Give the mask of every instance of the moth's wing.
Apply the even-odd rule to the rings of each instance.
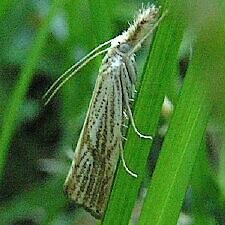
[[[122,91],[119,77],[122,69],[118,66],[113,68],[109,66],[99,74],[84,125],[76,148],[73,162],[69,173],[65,183],[65,191],[68,195],[71,198],[91,212],[96,218],[101,218],[104,213],[110,193],[119,155],[119,146],[121,139],[122,109]]]

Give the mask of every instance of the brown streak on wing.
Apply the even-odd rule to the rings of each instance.
[[[112,186],[112,184],[117,162],[119,157],[119,145],[120,131],[122,120],[122,108],[121,110],[122,100],[116,95],[121,95],[121,93],[115,93],[120,89],[118,81],[116,85],[114,85],[115,80],[111,73],[106,76],[102,75],[101,79],[98,79],[88,114],[79,140],[75,152],[74,160],[72,166],[65,183],[65,191],[70,197],[89,211],[97,218],[102,217],[106,207]],[[96,143],[95,145],[90,141],[91,137],[91,132],[96,134]],[[99,124],[96,125],[92,118],[93,114],[98,120]],[[105,93],[107,97],[105,99],[99,96]],[[115,106],[121,111],[115,113]],[[110,83],[105,83],[105,88],[103,83],[107,81]],[[119,67],[116,72],[120,73]],[[106,89],[110,87],[110,91]],[[100,112],[103,115],[99,116]]]

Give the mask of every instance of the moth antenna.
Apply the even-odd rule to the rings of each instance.
[[[121,150],[120,148],[121,155],[121,159],[123,166],[128,174],[132,176],[133,177],[137,178],[137,174],[133,172],[127,167],[124,157],[123,150],[124,152],[122,145],[122,143],[120,143],[120,146]]]
[[[46,102],[43,104],[46,106],[54,96],[65,83],[72,77],[80,70],[88,63],[99,55],[100,55],[106,52],[110,49],[110,47],[108,48],[98,52],[92,56],[90,57],[85,61],[76,69],[67,76],[54,90],[48,98]],[[54,87],[56,85],[55,83]],[[51,90],[53,89],[52,87]]]
[[[151,35],[153,31],[157,28],[160,23],[166,15],[168,12],[168,10],[165,10],[165,11],[154,25],[150,30],[134,47],[130,53],[129,51],[128,57],[129,57],[136,52],[137,48],[138,50],[141,44],[142,46],[142,44],[149,36],[150,35]]]
[[[100,49],[105,46],[105,45],[110,44],[113,39],[110,39],[110,40],[104,43],[99,45],[99,46],[94,49],[84,57],[75,64],[72,66],[57,79],[50,87],[43,96],[42,99],[45,99],[47,96],[51,91],[58,83],[60,81],[68,74],[74,69],[78,66],[84,62],[85,63],[86,59],[87,61],[90,56],[91,58],[91,55],[95,53]]]

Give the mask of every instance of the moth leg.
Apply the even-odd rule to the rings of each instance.
[[[125,119],[129,119],[129,118],[126,112],[124,111],[123,110],[123,114],[125,118]]]
[[[128,128],[128,126],[124,124],[122,124],[123,127]]]
[[[128,116],[131,122],[131,126],[132,125],[135,132],[139,137],[147,139],[151,139],[152,141],[152,136],[149,136],[141,134],[138,130],[135,124],[132,113],[131,108],[130,110],[129,99],[128,94],[127,94],[125,85],[123,79],[121,79],[122,83],[122,87],[123,91],[124,99],[127,110]],[[122,69],[123,69],[125,74],[129,77],[128,72],[125,65],[123,63]]]
[[[130,57],[126,62],[126,69],[128,73],[128,74],[131,79],[132,84],[135,84],[137,80],[137,69],[135,60],[134,56]]]
[[[124,151],[123,146],[122,147],[122,143],[120,140],[120,149],[121,159],[123,166],[128,174],[132,176],[133,177],[137,178],[137,174],[131,171],[127,166],[124,158],[124,153],[123,155]]]
[[[138,130],[135,124],[131,110],[129,104],[126,104],[127,109],[128,111],[128,115],[130,119],[131,123],[132,126],[135,132],[139,137],[147,139],[151,139],[152,141],[152,136],[144,135],[138,131]]]
[[[127,141],[127,138],[123,136],[122,135],[122,139],[126,141]]]
[[[134,57],[132,57],[128,60],[127,60],[125,64],[126,64],[126,66],[124,65],[125,66],[126,74],[131,80],[132,86],[131,90],[132,89],[131,95],[133,99],[134,98],[136,93],[137,93],[137,91],[135,87],[135,85],[137,78],[137,72],[136,63]]]

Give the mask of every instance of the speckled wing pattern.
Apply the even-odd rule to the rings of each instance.
[[[121,128],[124,119],[123,116],[123,111],[126,111],[126,106],[127,98],[132,96],[134,91],[134,87],[133,83],[136,76],[136,71],[134,57],[127,62],[124,61],[123,57],[118,54],[112,49],[108,53],[103,60],[96,83],[92,98],[82,131],[76,148],[73,162],[65,183],[65,191],[69,197],[88,210],[97,218],[101,218],[105,210],[111,189],[114,175],[118,161],[120,148],[122,139]]]

